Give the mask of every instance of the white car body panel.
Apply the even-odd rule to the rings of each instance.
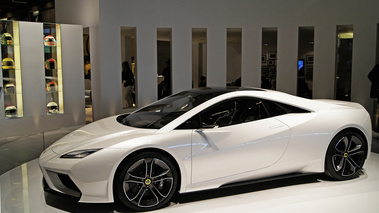
[[[148,149],[162,150],[174,158],[180,170],[181,185],[178,190],[182,193],[219,187],[223,185],[246,180],[255,179],[296,172],[305,173],[324,172],[324,163],[326,151],[330,142],[337,133],[346,128],[357,128],[364,134],[370,148],[371,140],[371,121],[367,112],[360,104],[326,100],[310,100],[274,91],[237,91],[220,95],[196,107],[159,129],[142,129],[125,126],[117,122],[115,116],[104,119],[85,126],[60,139],[42,153],[39,162],[44,178],[51,189],[63,193],[53,182],[54,173],[67,174],[82,192],[79,202],[113,202],[113,180],[117,169],[121,162],[131,154],[139,150]],[[182,130],[174,130],[182,123],[193,116],[216,103],[235,97],[255,97],[295,106],[310,111],[309,113],[287,114],[247,123],[212,129]],[[61,159],[62,155],[75,150],[84,150],[90,148],[101,148],[101,150],[82,159]]]
[[[194,184],[215,179],[228,177],[231,174],[240,174],[268,167],[278,161],[284,153],[288,145],[290,134],[287,126],[274,118],[270,118],[248,123],[248,125],[244,124],[235,125],[222,128],[195,130],[192,136],[192,163],[193,167],[192,172],[192,183]],[[245,137],[246,132],[251,132],[252,136]]]

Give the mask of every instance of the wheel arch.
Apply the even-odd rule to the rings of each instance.
[[[173,156],[168,152],[164,150],[157,148],[144,148],[135,151],[126,156],[118,165],[116,170],[114,174],[114,177],[117,177],[121,171],[122,167],[122,165],[132,157],[141,153],[148,152],[154,152],[159,153],[169,158],[174,164],[175,168],[176,168],[179,175],[178,179],[178,183],[177,193],[180,191],[182,184],[182,171],[177,161],[174,156]],[[116,201],[117,197],[115,194],[115,183],[116,179],[114,178],[113,177],[112,185],[112,189],[114,201]]]
[[[336,132],[330,140],[329,144],[325,153],[324,164],[324,172],[330,176],[333,176],[328,172],[327,165],[327,153],[331,145],[336,138],[338,136],[344,133],[355,133],[359,135],[363,140],[363,143],[367,146],[363,147],[365,148],[365,159],[366,161],[369,155],[368,151],[370,150],[369,145],[370,147],[370,143],[369,142],[371,141],[365,133],[360,128],[356,127],[347,127],[345,128],[340,129],[342,130],[336,131]]]
[[[369,154],[368,150],[369,151],[370,150],[369,148],[370,144],[369,143],[370,139],[368,138],[366,137],[368,137],[360,128],[354,127],[347,127],[337,132],[334,135],[329,143],[333,140],[334,140],[335,137],[342,132],[347,132],[351,131],[356,133],[360,135],[363,138],[366,145],[365,149],[366,153],[366,160]]]

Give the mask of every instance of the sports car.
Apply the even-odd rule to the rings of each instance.
[[[200,88],[181,92],[153,103],[132,113],[109,117],[87,125],[62,138],[46,149],[38,159],[44,178],[44,189],[50,192],[73,197],[79,202],[118,202],[133,210],[142,211],[154,210],[168,205],[175,194],[231,186],[245,181],[279,177],[295,174],[325,173],[336,180],[346,180],[358,177],[361,173],[365,160],[370,152],[372,134],[370,117],[368,113],[360,104],[333,100],[309,100],[280,92],[255,88]]]

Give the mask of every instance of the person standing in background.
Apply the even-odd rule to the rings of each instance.
[[[134,101],[133,103],[132,92],[134,84],[134,76],[128,62],[126,61],[124,61],[122,65],[123,70],[122,73],[122,82],[124,87],[126,87],[126,90],[124,98],[125,98],[126,102],[126,107],[133,107]]]
[[[379,103],[379,64],[375,65],[373,69],[372,69],[368,75],[368,77],[372,84],[371,87],[370,94],[370,98],[376,98],[378,101]]]
[[[379,102],[379,64],[375,65],[368,75],[368,77],[371,82],[370,98],[377,99],[378,103],[377,101],[377,106]],[[379,118],[377,116],[377,107],[376,105],[376,109],[374,109],[375,119],[374,125],[373,126],[373,130],[378,131]]]
[[[166,67],[164,68],[162,72],[162,76],[164,76],[164,80],[166,85],[166,89],[164,97],[166,97],[170,95],[171,95],[171,61],[169,58],[166,62]]]

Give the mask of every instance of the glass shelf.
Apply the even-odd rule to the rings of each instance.
[[[5,118],[14,118],[23,117],[23,110],[22,87],[20,55],[19,28],[19,23],[15,21],[10,21],[0,20],[1,40],[1,49],[2,71],[1,73],[2,77],[2,83],[4,98],[4,102]]]
[[[47,114],[60,114],[64,113],[63,96],[63,84],[62,73],[61,50],[61,39],[60,24],[43,24],[44,38],[44,58],[45,78],[46,98],[46,102]]]

